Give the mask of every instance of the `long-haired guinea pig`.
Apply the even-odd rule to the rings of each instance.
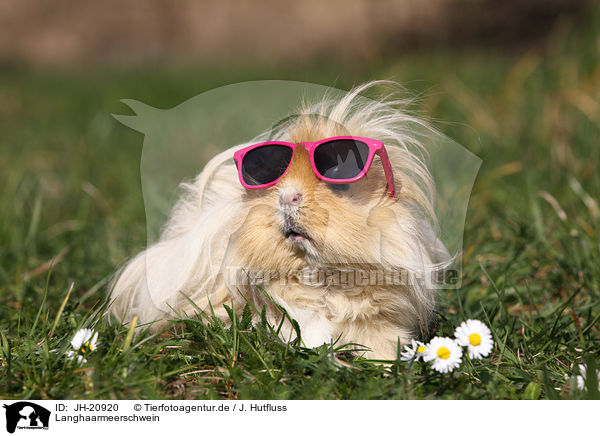
[[[111,313],[123,322],[138,316],[139,323],[152,323],[152,329],[162,328],[167,320],[192,315],[198,309],[215,314],[227,323],[230,319],[224,304],[240,312],[249,303],[258,318],[263,308],[273,326],[290,317],[299,323],[302,341],[308,348],[330,342],[360,344],[365,358],[396,359],[398,345],[427,334],[436,302],[436,292],[426,279],[447,266],[449,254],[436,235],[436,219],[433,205],[435,193],[433,180],[424,162],[426,154],[422,145],[411,135],[414,127],[425,123],[402,112],[394,99],[367,100],[359,94],[374,84],[361,86],[339,99],[328,98],[303,108],[262,136],[216,155],[192,183],[182,185],[185,193],[176,204],[158,242],[136,256],[119,270],[111,286]],[[287,320],[281,334],[290,340],[296,333]]]

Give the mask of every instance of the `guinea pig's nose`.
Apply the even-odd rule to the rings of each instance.
[[[279,202],[281,206],[299,206],[303,198],[302,193],[295,189],[291,188],[285,188],[280,191],[279,196]]]

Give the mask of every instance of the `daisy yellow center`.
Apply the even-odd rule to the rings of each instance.
[[[81,346],[80,350],[82,353],[86,353],[88,351],[93,351],[93,347],[91,343],[90,342],[86,342]]]
[[[469,341],[471,345],[476,346],[480,345],[481,341],[481,338],[479,334],[477,333],[473,333],[469,335]]]
[[[442,359],[448,359],[450,356],[450,352],[448,348],[444,347],[440,347],[437,351],[437,356],[441,358]]]
[[[425,349],[426,349],[425,346],[420,346],[417,348],[417,352],[420,353],[424,353]]]

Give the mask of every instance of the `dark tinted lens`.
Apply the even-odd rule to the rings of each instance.
[[[355,177],[360,174],[367,162],[369,151],[369,147],[363,142],[352,140],[336,140],[319,145],[315,150],[314,155],[315,165],[319,173],[323,176],[332,179],[350,179]]]
[[[292,158],[293,151],[290,147],[282,145],[265,145],[254,149],[245,154],[242,163],[242,175],[245,182],[249,185],[260,185],[272,182],[279,178],[286,170]]]

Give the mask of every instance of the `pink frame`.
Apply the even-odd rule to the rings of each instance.
[[[382,162],[386,178],[388,190],[390,197],[395,198],[395,187],[392,167],[384,145],[381,141],[368,138],[353,136],[339,136],[324,139],[316,142],[305,142],[298,144],[280,141],[271,141],[254,144],[239,150],[233,154],[238,170],[238,176],[241,183],[246,189],[263,189],[275,185],[279,180],[285,176],[289,169],[289,165],[281,176],[275,180],[266,184],[256,185],[249,185],[243,180],[241,164],[246,153],[256,148],[267,145],[283,145],[292,148],[292,156],[290,164],[294,157],[295,152],[298,145],[304,146],[309,154],[311,164],[313,171],[318,178],[328,183],[337,184],[342,184],[355,182],[366,176],[375,155],[379,156]],[[366,164],[362,171],[356,176],[350,179],[331,179],[323,176],[317,171],[314,160],[314,151],[320,145],[335,140],[355,140],[365,143],[369,148],[369,152]]]

